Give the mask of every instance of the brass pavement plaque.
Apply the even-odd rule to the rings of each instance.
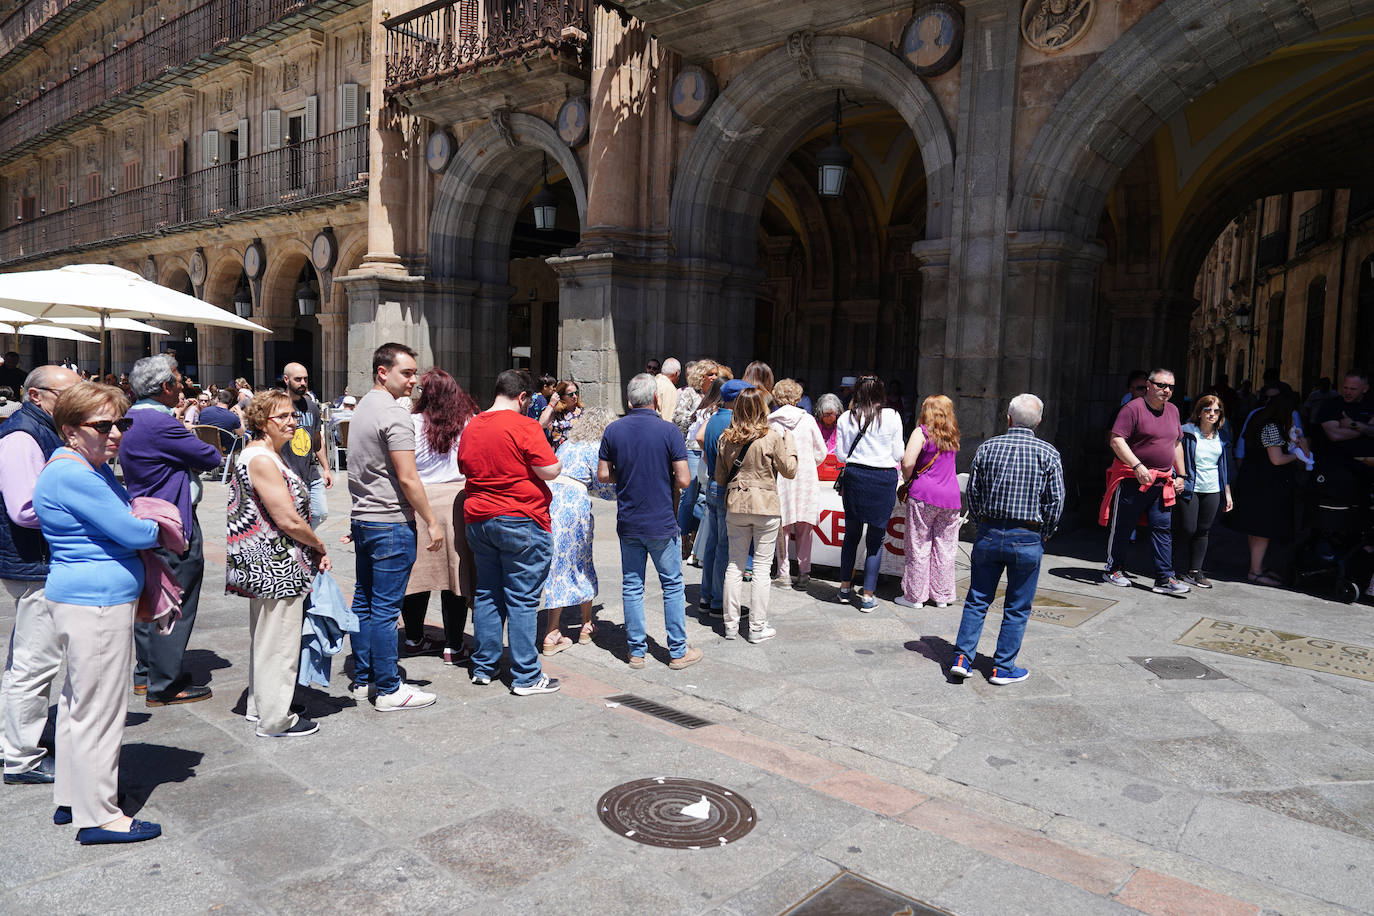
[[[1307,636],[1256,626],[1204,617],[1176,640],[1176,644],[1316,671],[1326,672],[1374,682],[1374,649],[1333,640]]]
[[[1039,588],[1033,600],[1030,620],[1067,628],[1075,628],[1113,605],[1115,601],[1043,588]],[[989,607],[989,613],[1001,613],[1005,596],[1005,587],[999,587]],[[969,582],[968,577],[957,581],[956,588],[959,594],[967,594]],[[956,597],[955,607],[963,603]]]

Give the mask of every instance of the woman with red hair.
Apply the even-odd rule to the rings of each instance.
[[[462,431],[479,409],[473,398],[444,370],[432,367],[419,378],[419,396],[414,404],[412,416],[416,437],[415,464],[437,523],[443,527],[444,550],[418,552],[402,607],[405,637],[401,651],[409,656],[434,650],[435,646],[424,637],[424,624],[431,591],[440,590],[444,637],[443,662],[458,665],[471,654],[464,647],[468,600],[473,593],[473,561],[467,547],[462,506],[465,479],[458,468],[457,454]],[[418,543],[427,543],[426,523],[416,516]]]
[[[894,600],[899,606],[916,608],[932,599],[939,608],[947,607],[955,598],[955,559],[957,552],[961,499],[955,468],[960,442],[959,428],[951,399],[943,395],[931,395],[924,400],[918,426],[909,439],[901,462],[903,483],[898,496],[906,500],[904,547],[905,562],[902,580],[902,593]]]

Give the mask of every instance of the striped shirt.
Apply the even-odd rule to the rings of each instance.
[[[1048,539],[1056,527],[1063,509],[1065,494],[1060,453],[1051,445],[1037,438],[1031,429],[1012,427],[1006,433],[987,440],[978,448],[973,461],[967,488],[966,503],[971,515],[979,519],[998,519],[1040,522],[1042,538]]]

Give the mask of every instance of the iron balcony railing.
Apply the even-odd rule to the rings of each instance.
[[[387,89],[402,89],[487,63],[530,56],[546,49],[570,49],[580,54],[587,46],[590,30],[587,0],[435,0],[384,22],[387,32]]]
[[[319,0],[210,0],[107,55],[82,70],[35,94],[0,119],[0,150],[9,150],[160,76],[311,5]]]
[[[9,53],[70,7],[87,3],[90,0],[28,0],[15,9],[0,22],[0,58]]]
[[[1330,205],[1328,200],[1324,200],[1299,215],[1295,248],[1296,254],[1302,254],[1329,238],[1330,234]]]
[[[1286,231],[1281,230],[1266,235],[1260,238],[1256,250],[1255,268],[1256,272],[1285,263],[1287,259],[1288,236]]]
[[[365,195],[368,182],[369,127],[365,124],[76,206],[0,230],[0,264],[39,258],[66,250],[109,245],[129,239],[195,228],[202,225],[319,205],[337,197]]]

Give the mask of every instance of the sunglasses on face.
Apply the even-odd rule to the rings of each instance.
[[[1149,383],[1163,390],[1173,390],[1174,386],[1174,383],[1163,383],[1152,380]]]
[[[133,424],[132,418],[122,418],[117,420],[105,420],[82,423],[81,426],[91,428],[103,436],[109,434],[113,428],[117,428],[121,433],[127,432]]]
[[[1202,410],[1203,413],[1220,413],[1220,408],[1216,407],[1207,407]]]
[[[573,391],[568,391],[563,394],[563,397],[568,398],[574,398],[578,396],[578,391],[572,390]]]

